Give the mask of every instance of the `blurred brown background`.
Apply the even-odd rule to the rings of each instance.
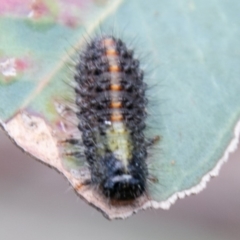
[[[80,239],[102,239],[127,240],[158,239],[171,240],[180,239],[240,240],[240,176],[239,172],[240,166],[240,149],[234,153],[220,171],[220,175],[209,183],[206,189],[196,196],[189,197],[178,201],[167,211],[159,209],[143,211],[124,221],[118,220],[110,222],[103,217],[101,213],[89,206],[76,195],[62,175],[23,153],[0,131],[0,240],[10,240],[21,239],[25,240]]]

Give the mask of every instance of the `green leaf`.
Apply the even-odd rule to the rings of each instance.
[[[240,3],[235,0],[210,1],[204,0],[200,1],[182,0],[177,1],[141,0],[122,1],[117,0],[108,2],[73,2],[71,6],[67,1],[62,1],[70,8],[66,17],[58,1],[54,1],[49,6],[45,0],[42,6],[23,11],[4,12],[0,19],[0,119],[3,127],[19,146],[39,159],[55,167],[64,174],[82,196],[88,201],[104,212],[109,218],[126,217],[139,210],[147,207],[168,208],[179,197],[199,192],[203,188],[211,176],[217,175],[220,167],[237,145],[239,136],[240,100],[239,96],[240,88],[240,47],[239,43],[240,33]],[[133,205],[109,206],[104,199],[92,190],[81,186],[81,182],[73,174],[62,167],[57,146],[58,137],[56,133],[60,122],[60,117],[56,109],[56,103],[70,94],[64,81],[73,79],[73,73],[68,70],[70,61],[84,45],[86,32],[90,38],[101,32],[114,33],[132,46],[139,55],[146,55],[141,62],[148,73],[145,80],[149,87],[148,96],[149,102],[146,136],[160,135],[162,141],[150,151],[149,164],[150,175],[160,179],[157,183],[149,183],[148,197],[141,198]]]

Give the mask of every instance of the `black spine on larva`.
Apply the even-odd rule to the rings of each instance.
[[[147,100],[145,96],[146,85],[143,81],[143,72],[139,67],[139,61],[133,57],[133,51],[129,50],[121,40],[106,36],[95,39],[88,44],[86,48],[80,55],[79,63],[76,67],[75,81],[77,82],[76,90],[76,103],[80,109],[77,115],[79,119],[79,123],[78,127],[82,134],[82,140],[85,147],[85,155],[91,172],[91,176],[93,184],[99,184],[105,195],[111,198],[122,199],[133,199],[141,195],[146,189],[146,179],[148,174],[146,165],[147,151],[146,142],[143,131],[145,127],[146,109]],[[121,84],[120,98],[121,106],[120,110],[123,117],[123,121],[131,136],[131,144],[133,145],[132,156],[129,160],[127,172],[123,170],[123,166],[103,142],[99,143],[99,139],[104,139],[105,134],[111,120],[112,110],[110,106],[111,102],[110,87],[111,89],[111,74],[105,48],[102,43],[104,38],[109,38],[113,40],[115,44],[119,63],[121,78],[120,84]],[[104,145],[105,156],[99,156],[97,146],[100,144]]]
[[[108,108],[107,99],[106,95],[102,96],[101,92],[107,90],[109,82],[109,79],[102,74],[108,71],[108,63],[101,58],[104,54],[104,48],[100,45],[100,41],[95,41],[88,45],[85,51],[81,53],[79,63],[76,67],[77,72],[75,76],[75,79],[77,83],[77,86],[75,90],[77,95],[76,99],[76,103],[79,107],[80,110],[77,115],[80,121],[78,127],[82,134],[82,140],[85,147],[85,154],[88,162],[90,166],[93,165],[96,158],[96,153],[94,133],[99,130],[99,126],[103,123],[107,116],[104,116],[104,112],[100,111]],[[98,99],[102,97],[104,98],[102,100]]]

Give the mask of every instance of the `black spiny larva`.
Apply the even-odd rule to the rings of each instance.
[[[79,120],[78,129],[81,131],[85,157],[88,164],[91,175],[91,184],[98,186],[104,195],[110,199],[125,200],[134,199],[142,195],[146,190],[146,183],[148,176],[148,171],[146,161],[148,153],[148,146],[155,141],[147,139],[144,134],[145,125],[147,100],[145,96],[146,86],[143,80],[144,72],[140,69],[138,60],[134,58],[133,51],[128,49],[122,41],[111,36],[106,35],[97,37],[88,43],[84,51],[80,53],[79,60],[76,69],[75,80],[77,84],[75,90],[76,94],[77,116]],[[78,144],[74,140],[72,144]]]

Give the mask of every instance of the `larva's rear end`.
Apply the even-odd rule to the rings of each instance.
[[[85,154],[91,174],[91,183],[98,186],[104,195],[112,199],[117,199],[121,200],[130,199],[134,199],[143,194],[146,190],[146,181],[148,174],[146,163],[147,153],[147,146],[145,137],[143,131],[145,127],[146,109],[146,101],[145,93],[146,85],[143,81],[143,72],[139,67],[139,61],[133,57],[133,52],[127,48],[122,41],[111,36],[102,36],[91,41],[80,55],[80,59],[79,63],[76,67],[76,71],[75,79],[77,83],[76,92],[76,103],[79,109],[77,114],[79,121],[78,127],[82,134],[82,140],[85,150]]]

